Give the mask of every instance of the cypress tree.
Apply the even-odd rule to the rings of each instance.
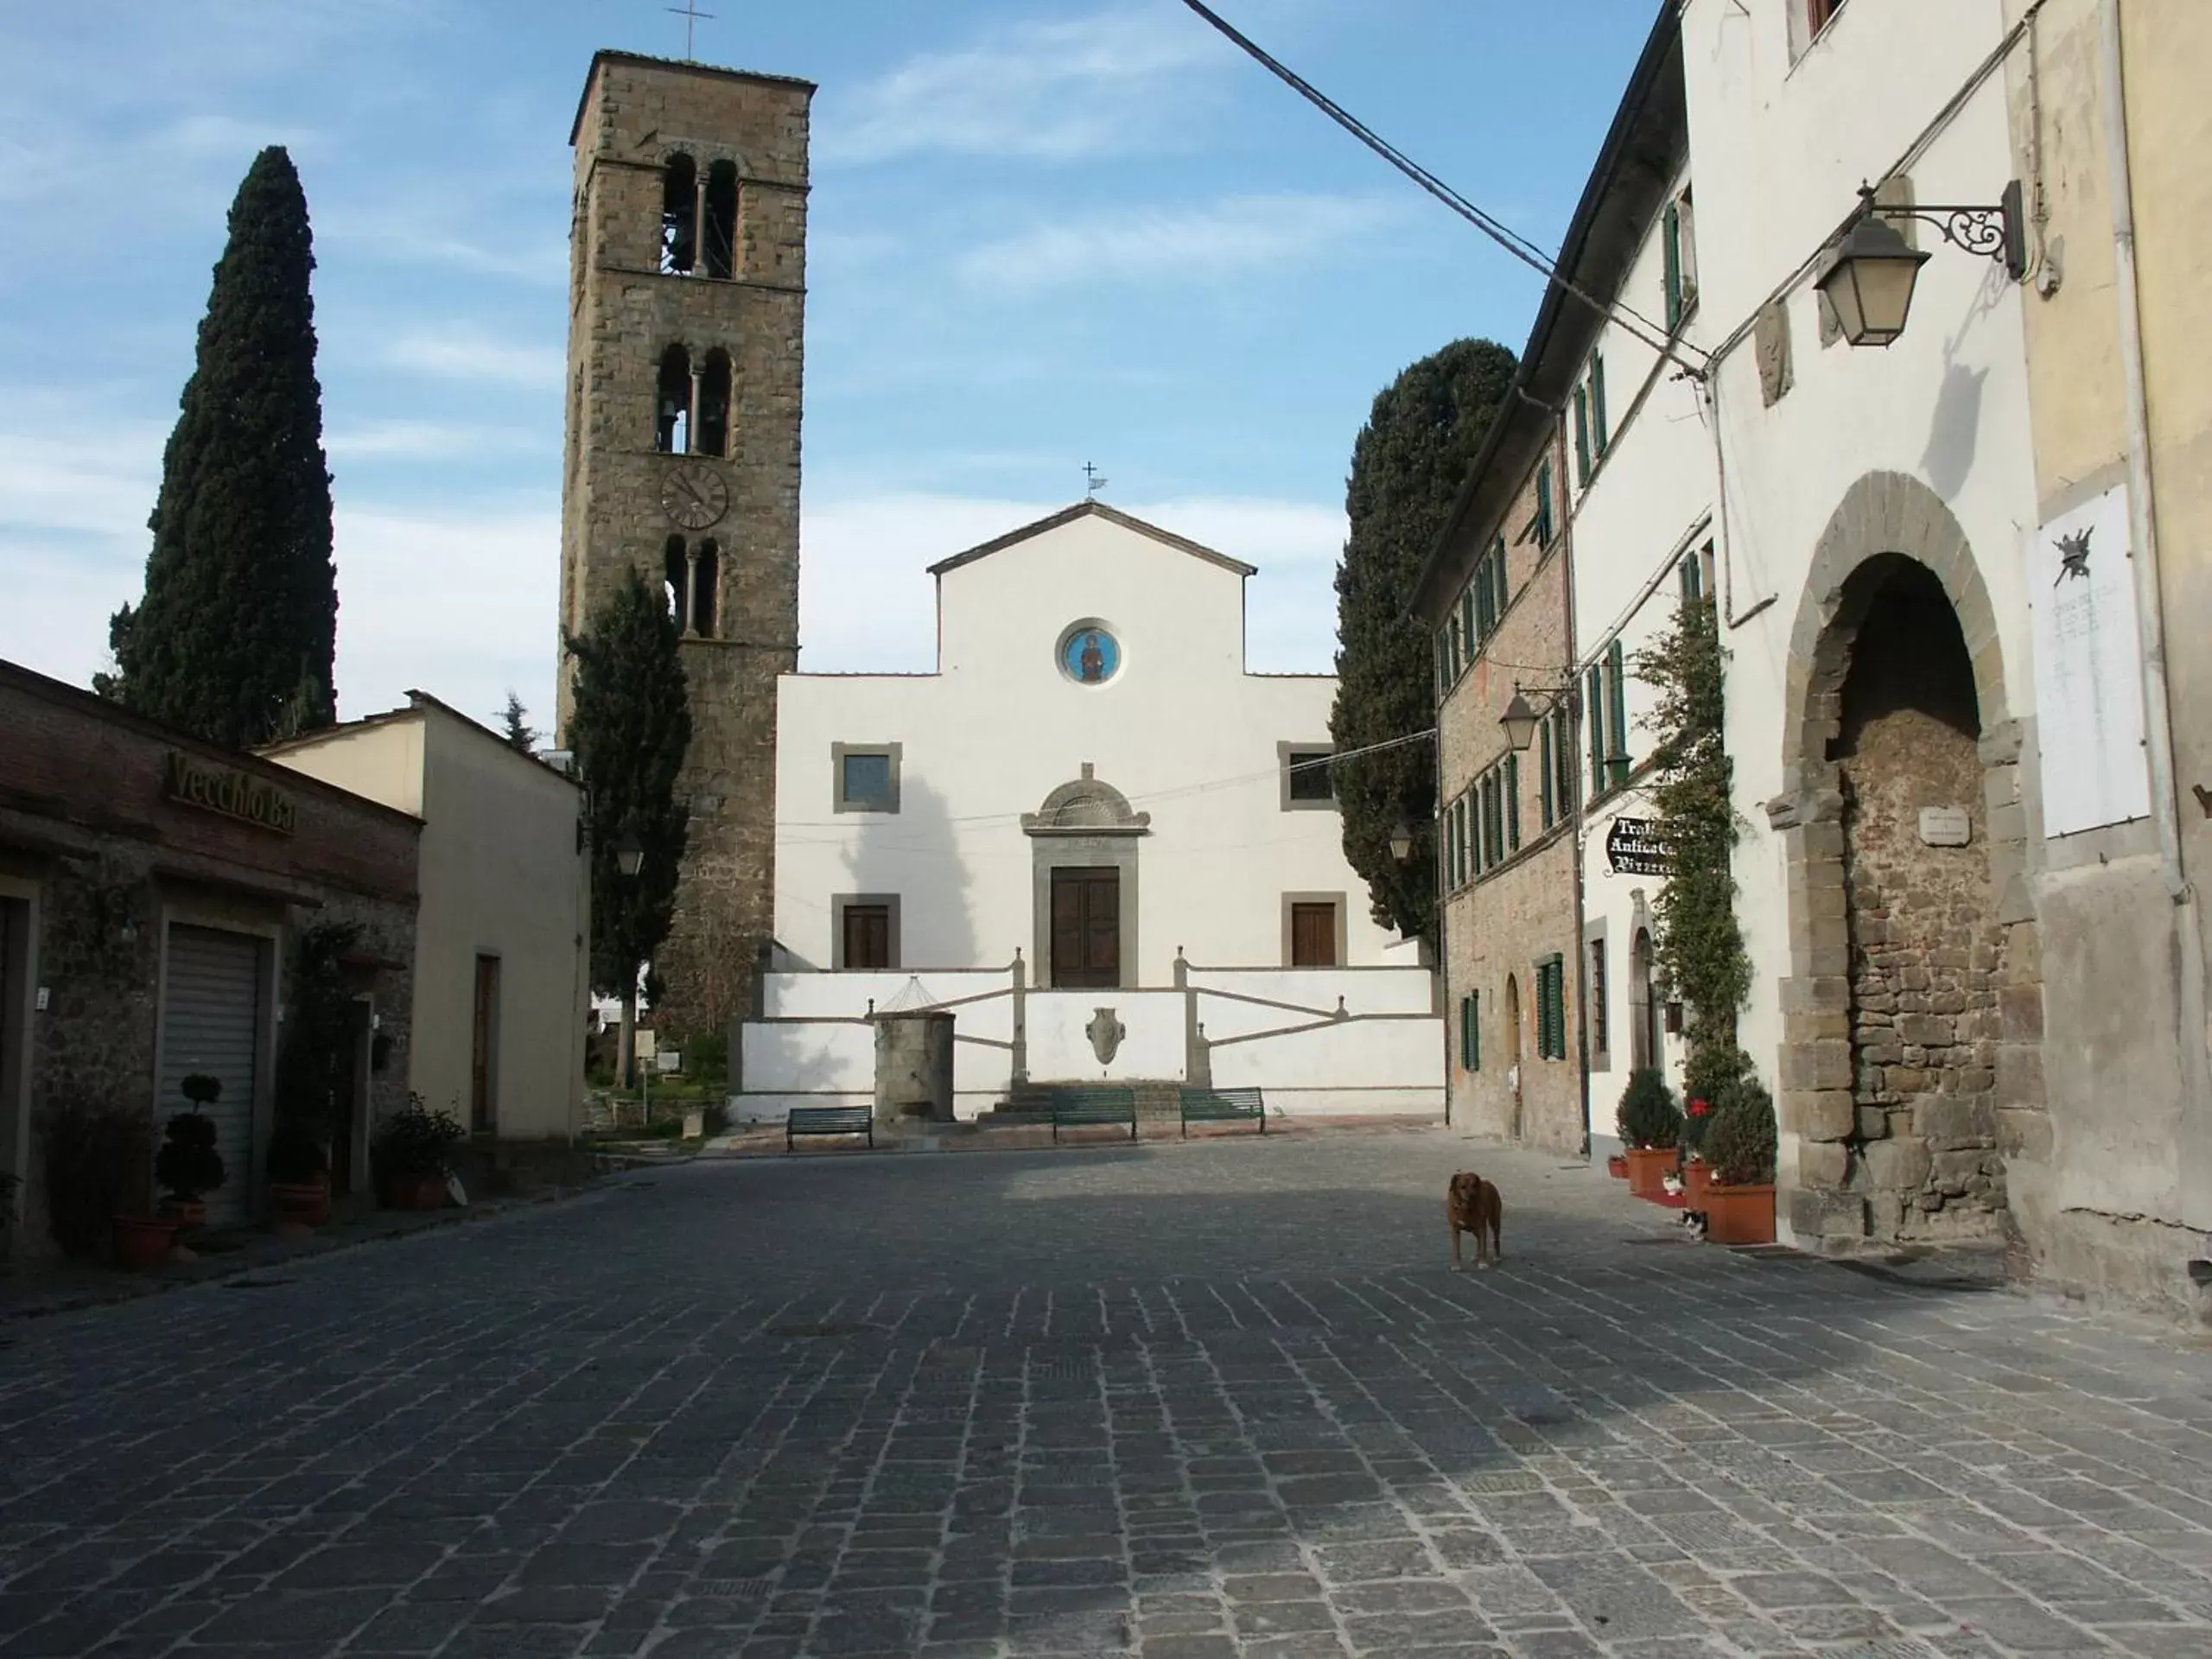
[[[504,739],[510,747],[524,754],[534,754],[538,734],[527,724],[527,711],[516,691],[511,688],[501,716]]]
[[[1427,631],[1405,613],[1415,580],[1516,372],[1515,354],[1492,340],[1461,340],[1410,365],[1377,397],[1354,446],[1347,493],[1350,533],[1336,576],[1338,611],[1338,693],[1331,720],[1331,738],[1340,753],[1423,732],[1436,723],[1433,646]],[[1333,768],[1347,861],[1368,883],[1373,919],[1406,937],[1434,938],[1436,759],[1433,743],[1415,741],[1376,755],[1340,762]],[[1413,854],[1402,865],[1392,857],[1389,841],[1401,821],[1414,831]]]
[[[675,791],[691,734],[691,720],[676,625],[663,598],[633,567],[589,620],[584,634],[565,638],[564,648],[575,664],[573,710],[566,729],[578,774],[588,791],[592,855],[592,978],[594,989],[622,1000],[621,1075],[629,1073],[639,966],[649,960],[669,932],[686,837],[687,804]],[[624,876],[618,862],[622,842],[633,836],[642,852],[636,875]]]
[[[273,145],[259,153],[238,190],[198,340],[195,369],[182,391],[180,416],[167,446],[142,602],[116,613],[109,633],[118,671],[94,683],[130,707],[227,746],[243,747],[330,724],[335,718],[334,667],[337,607],[329,475],[324,460],[309,275],[315,265],[305,195],[286,149]]]

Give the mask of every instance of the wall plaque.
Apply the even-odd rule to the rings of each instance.
[[[294,834],[296,825],[296,804],[289,795],[263,780],[233,770],[209,765],[181,752],[171,751],[164,768],[165,793],[170,799],[202,808],[286,836]]]
[[[1924,807],[1919,812],[1919,836],[1923,843],[1932,847],[1964,847],[1970,842],[1970,819],[1966,809],[1955,806]]]
[[[1613,820],[1606,836],[1605,849],[1609,868],[1616,874],[1665,875],[1669,866],[1665,849],[1656,837],[1653,823],[1646,819],[1618,817]]]

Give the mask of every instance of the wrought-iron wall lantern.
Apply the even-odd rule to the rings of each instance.
[[[1524,753],[1530,747],[1541,719],[1555,710],[1564,709],[1570,718],[1580,718],[1579,700],[1573,685],[1534,688],[1538,696],[1547,700],[1542,710],[1532,706],[1524,692],[1527,689],[1516,682],[1514,695],[1498,721],[1510,748],[1516,753]]]
[[[1845,339],[1853,346],[1889,346],[1904,331],[1920,267],[1933,256],[1910,247],[1889,220],[1917,219],[1935,226],[1947,241],[1964,251],[1999,260],[2014,282],[2024,278],[2028,266],[2022,187],[2017,179],[2008,184],[1996,206],[1889,205],[1877,201],[1872,186],[1861,184],[1859,213],[1829,252],[1815,285],[1828,299]]]

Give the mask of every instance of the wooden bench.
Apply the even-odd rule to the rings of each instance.
[[[796,1138],[801,1135],[866,1135],[871,1150],[873,1147],[873,1108],[866,1106],[839,1107],[789,1108],[786,1123],[787,1151],[795,1151]]]
[[[1052,1138],[1056,1143],[1062,1126],[1128,1125],[1133,1142],[1137,1139],[1135,1095],[1130,1088],[1053,1089],[1051,1097]]]
[[[1225,1122],[1256,1120],[1262,1135],[1265,1134],[1266,1109],[1262,1090],[1257,1088],[1185,1088],[1180,1090],[1181,1131],[1185,1138],[1191,1122]]]

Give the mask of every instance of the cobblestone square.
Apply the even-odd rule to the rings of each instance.
[[[1962,1282],[1913,1283],[1796,1257],[1699,1246],[1602,1173],[1438,1131],[1373,1130],[1027,1153],[705,1160],[616,1179],[573,1200],[117,1306],[0,1325],[0,1656],[573,1656],[1143,1655],[1146,1659],[1296,1659],[1321,1655],[1825,1655],[1866,1659],[2012,1654],[2212,1655],[2212,1351],[2168,1333]],[[1478,1167],[1505,1192],[1504,1263],[1491,1272],[1450,1271],[1442,1191],[1453,1168]]]

